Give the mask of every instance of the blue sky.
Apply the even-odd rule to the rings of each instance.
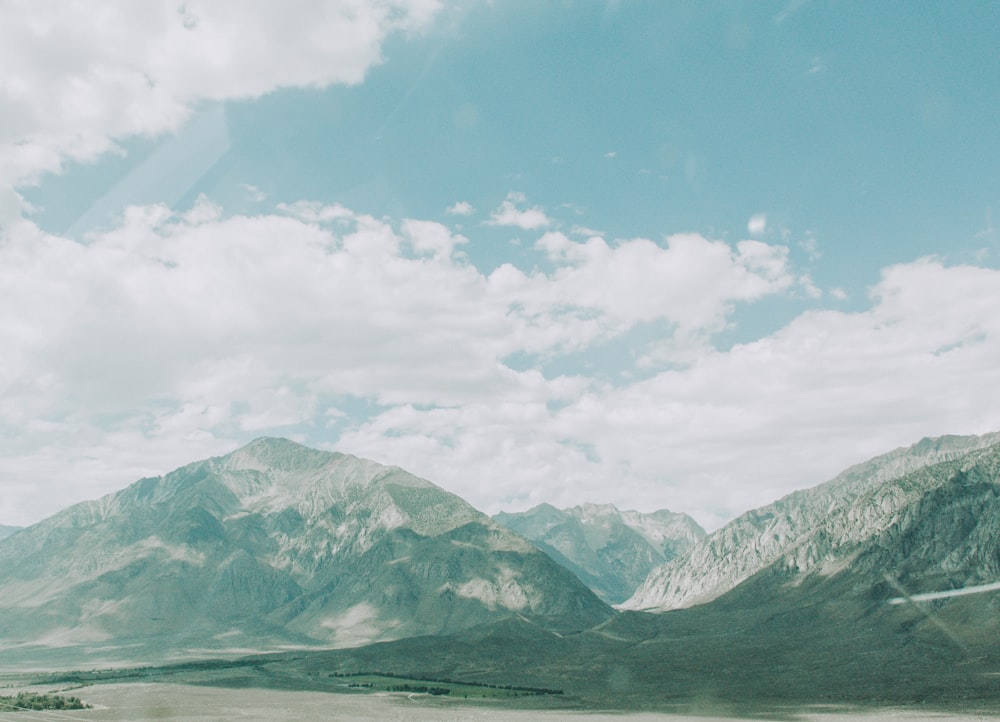
[[[1000,202],[1000,58],[995,50],[1000,14],[995,3],[738,2],[447,2],[390,0],[342,13],[344,3],[303,0],[295,6],[111,3],[104,18],[48,7],[11,9],[0,58],[11,71],[0,89],[0,112],[10,120],[0,134],[0,203],[4,365],[0,522],[26,523],[80,500],[269,433],[360,454],[423,474],[488,511],[590,501],[687,511],[709,527],[789,491],[824,481],[846,465],[927,435],[1000,430],[996,369],[1000,367],[1000,246],[992,218]]]

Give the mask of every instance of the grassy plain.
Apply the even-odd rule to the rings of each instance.
[[[60,711],[58,719],[97,722],[151,722],[165,720],[176,722],[203,722],[223,720],[240,720],[246,722],[310,722],[322,720],[343,720],[395,722],[731,722],[742,718],[706,709],[696,714],[646,713],[621,714],[559,709],[520,709],[505,707],[500,699],[487,704],[423,695],[378,692],[365,694],[348,694],[147,682],[93,684],[72,691],[95,707],[89,710]],[[789,708],[782,713],[756,718],[800,722],[990,722],[1000,718],[986,715],[943,714],[904,709],[867,710],[859,709],[822,710]],[[13,722],[33,719],[29,713],[0,713],[0,720]]]

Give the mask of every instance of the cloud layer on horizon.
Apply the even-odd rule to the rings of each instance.
[[[204,198],[183,215],[155,205],[129,208],[118,227],[79,242],[45,233],[27,220],[10,226],[0,242],[0,381],[5,521],[20,522],[206,455],[222,453],[258,434],[287,435],[407,467],[489,510],[548,501],[565,504],[588,500],[690,511],[710,525],[924,433],[984,431],[1000,427],[1000,405],[983,403],[999,386],[1000,321],[994,315],[1000,272],[926,259],[886,269],[866,312],[808,311],[772,335],[722,350],[711,345],[738,305],[794,291],[801,285],[783,246],[747,240],[733,245],[688,234],[653,240],[572,240],[560,233],[536,231],[539,266],[528,272],[507,263],[484,275],[460,251],[469,239],[434,221],[376,219],[336,205],[299,203],[260,217],[230,216]],[[612,375],[545,372],[552,359],[570,358],[652,322],[666,328]],[[46,479],[47,493],[40,498],[36,479]],[[344,408],[366,403],[364,414]],[[651,346],[671,345],[666,356]]]

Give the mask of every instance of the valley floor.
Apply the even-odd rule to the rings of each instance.
[[[476,722],[480,721],[517,722],[726,722],[748,718],[727,715],[724,710],[701,710],[697,715],[653,713],[618,714],[564,710],[510,709],[435,698],[428,695],[384,694],[335,694],[319,692],[221,688],[209,686],[138,682],[102,684],[66,691],[94,706],[91,710],[61,711],[57,715],[45,712],[18,712],[0,713],[0,719],[24,722],[43,719],[86,720],[93,722],[148,722],[167,720],[178,722],[206,722],[210,720],[239,720],[249,722],[265,722],[329,720],[440,722]],[[998,715],[938,713],[907,709],[822,711],[806,709],[789,709],[784,713],[753,718],[797,722],[990,722],[1000,719]]]

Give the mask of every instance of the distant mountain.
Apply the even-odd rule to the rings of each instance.
[[[947,483],[960,468],[979,463],[977,453],[993,454],[1000,434],[980,436],[927,438],[909,448],[899,449],[849,469],[824,485],[791,494],[772,504],[746,513],[702,540],[679,557],[653,570],[631,598],[621,606],[625,609],[659,611],[688,607],[715,599],[776,562],[803,572],[820,570],[832,575],[841,565],[854,564],[843,552],[890,530],[913,512],[913,507],[928,493]]]
[[[516,612],[549,629],[573,632],[612,617],[613,612],[579,581],[522,538],[489,519],[456,496],[402,470],[346,455],[313,450],[283,439],[259,439],[229,455],[193,463],[161,477],[144,479],[102,499],[75,505],[0,542],[0,638],[7,643],[34,643],[54,646],[78,644],[120,644],[129,639],[152,640],[161,647],[221,649],[282,644],[354,645],[377,640],[453,631]]]
[[[648,513],[619,509],[612,505],[587,504],[560,510],[548,504],[542,504],[524,512],[514,513],[501,512],[493,517],[495,521],[528,538],[560,564],[574,573],[608,603],[618,603],[628,599],[653,568],[676,557],[705,536],[705,531],[688,515],[664,510]]]
[[[9,526],[4,525],[0,525],[0,539],[3,539],[13,534],[21,529],[21,527]]]

